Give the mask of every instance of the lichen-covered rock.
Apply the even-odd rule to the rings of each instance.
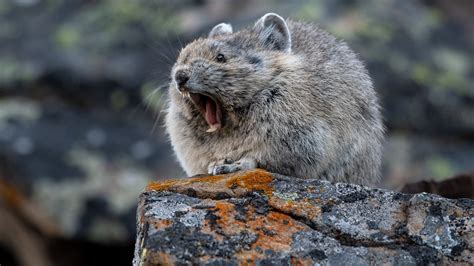
[[[36,212],[47,218],[50,224],[56,228],[60,236],[65,238],[87,240],[102,243],[122,243],[133,242],[135,235],[135,212],[138,194],[153,176],[170,175],[166,169],[178,169],[170,166],[174,162],[165,153],[169,149],[162,134],[156,131],[154,137],[150,132],[153,122],[147,119],[125,115],[120,117],[110,111],[92,109],[88,111],[59,104],[55,106],[23,98],[0,99],[0,183],[10,184],[28,203],[33,205]],[[0,190],[0,199],[6,195]],[[4,224],[0,215],[0,228]],[[16,205],[7,204],[16,210]]]
[[[474,263],[474,233],[473,229],[474,201],[468,199],[452,200],[429,194],[411,195],[349,184],[335,183],[313,179],[303,180],[270,173],[260,170],[254,170],[227,175],[209,176],[150,184],[140,198],[137,216],[137,234],[134,265],[149,265],[175,263],[215,265],[259,264],[309,265],[316,263],[334,265],[366,265],[370,263],[398,265]]]

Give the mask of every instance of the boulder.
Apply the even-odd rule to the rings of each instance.
[[[328,265],[344,265],[391,264],[402,265],[435,264],[474,264],[474,233],[473,229],[474,201],[469,199],[453,200],[430,194],[406,194],[350,184],[335,183],[314,179],[298,179],[258,169],[226,175],[207,176],[153,183],[141,194],[137,214],[137,232],[134,265],[177,264],[231,265],[244,264],[310,265],[317,263]]]

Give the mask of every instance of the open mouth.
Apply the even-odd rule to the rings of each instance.
[[[202,113],[205,119],[209,126],[206,132],[213,132],[221,128],[222,128],[222,116],[223,118],[222,112],[222,108],[218,101],[209,96],[203,94],[195,93],[189,93],[189,95],[192,100]]]

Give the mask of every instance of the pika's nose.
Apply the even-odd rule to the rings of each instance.
[[[185,89],[185,86],[188,80],[189,80],[189,76],[182,70],[178,70],[175,74],[175,79],[177,83],[178,87],[179,90],[182,91]]]

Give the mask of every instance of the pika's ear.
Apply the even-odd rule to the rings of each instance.
[[[256,22],[254,28],[259,34],[259,39],[268,47],[272,49],[279,50],[283,51],[288,53],[291,52],[291,36],[290,31],[285,20],[280,16],[274,13],[267,13]]]
[[[231,25],[227,23],[221,23],[212,28],[208,36],[211,37],[212,37],[229,34],[233,33],[233,30]]]

